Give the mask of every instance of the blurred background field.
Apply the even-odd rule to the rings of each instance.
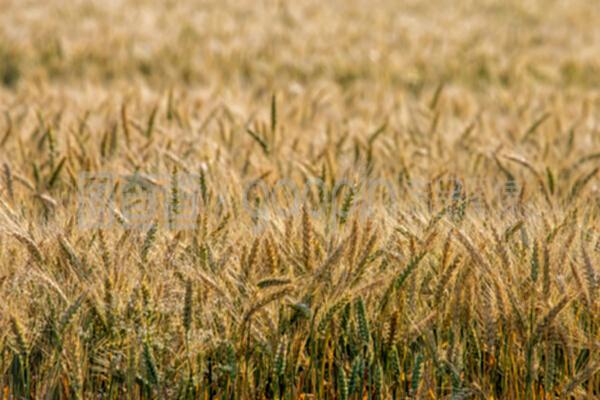
[[[346,89],[357,86],[373,93],[384,87],[417,92],[442,80],[471,88],[546,86],[557,88],[598,88],[598,47],[599,35],[597,27],[600,11],[598,5],[587,1],[438,1],[434,2],[363,0],[318,2],[250,1],[74,1],[67,4],[54,0],[44,2],[3,0],[0,31],[1,75],[5,86],[51,83],[58,85],[144,83],[160,89],[172,86],[201,86],[213,89],[245,90],[254,94],[282,83],[284,88],[296,84],[304,87],[327,83]]]

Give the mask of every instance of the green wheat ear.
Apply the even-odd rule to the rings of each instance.
[[[392,378],[392,382],[397,383],[399,382],[400,378],[401,371],[400,368],[400,362],[396,346],[393,346],[390,353],[389,358],[389,365],[390,371]]]
[[[282,378],[284,374],[286,366],[286,352],[287,340],[285,336],[280,339],[275,356],[274,363],[274,376],[277,380]]]
[[[192,325],[193,311],[193,301],[192,282],[190,278],[186,282],[184,302],[183,317],[183,324],[186,335],[189,334]]]
[[[536,240],[533,245],[532,253],[531,258],[531,279],[534,284],[538,281],[537,280],[539,272],[539,255],[538,244]]]
[[[108,326],[111,329],[113,329],[115,324],[114,295],[113,294],[113,286],[112,282],[108,276],[104,279],[104,305],[105,309],[104,311]]]
[[[149,116],[145,133],[145,137],[149,139],[151,138],[155,129],[155,121],[159,107],[156,105],[152,110]]]
[[[344,370],[343,366],[338,366],[338,374],[337,379],[338,395],[340,400],[347,400],[348,398],[349,393],[349,389],[345,371]]]
[[[381,365],[378,360],[375,364],[374,368],[373,377],[373,381],[375,389],[375,398],[380,399],[381,399],[383,395],[384,383],[384,378],[382,369]]]
[[[323,336],[326,332],[329,324],[335,315],[347,305],[349,304],[349,300],[348,296],[344,296],[328,308],[320,322],[317,329]]]
[[[158,228],[158,225],[155,221],[150,227],[146,233],[141,249],[141,254],[140,252],[141,259],[144,264],[148,261],[148,256],[151,249],[155,241]]]
[[[200,168],[199,181],[200,190],[201,198],[203,202],[203,206],[205,207],[207,206],[208,198],[208,191],[205,173],[204,168]]]
[[[305,205],[302,210],[302,252],[304,266],[307,271],[312,271],[313,265],[313,252],[314,246],[313,231],[313,227],[310,215],[308,210]]]
[[[14,181],[12,172],[9,164],[4,162],[3,166],[4,182],[4,186],[5,186],[8,193],[9,198],[12,200],[14,199]]]
[[[358,322],[359,333],[363,346],[368,346],[370,341],[370,330],[369,323],[364,302],[361,296],[355,302],[356,318]]]
[[[16,232],[12,234],[20,243],[24,244],[29,252],[38,263],[43,263],[44,261],[43,253],[33,240],[29,237]]]
[[[151,385],[156,386],[159,384],[159,379],[158,370],[156,366],[153,354],[149,344],[146,340],[143,345],[143,359],[147,377],[148,381]]]
[[[85,294],[82,294],[65,310],[61,317],[59,321],[59,331],[60,333],[64,332],[73,319],[75,315],[78,311],[84,302]]]
[[[412,371],[411,388],[411,393],[416,396],[418,390],[421,382],[421,378],[423,359],[423,355],[419,353],[416,357]]]
[[[255,132],[249,128],[246,128],[246,131],[249,136],[258,143],[262,150],[264,154],[268,156],[270,152],[269,146],[268,143]]]
[[[342,206],[340,213],[340,223],[341,225],[345,224],[351,208],[352,208],[354,200],[355,194],[355,189],[353,186],[349,188],[343,201]]]
[[[28,345],[21,324],[18,319],[14,315],[10,319],[10,325],[11,329],[16,341],[17,348],[22,356],[25,356],[28,352]]]
[[[276,131],[277,127],[277,101],[276,96],[277,95],[273,94],[271,100],[271,119],[270,117],[271,125],[271,133],[274,135]]]
[[[348,389],[349,394],[353,395],[357,393],[360,395],[362,393],[364,368],[364,361],[361,355],[357,355],[352,363],[351,374]]]
[[[170,191],[169,218],[168,222],[171,229],[174,229],[175,223],[177,217],[180,213],[180,194],[178,178],[178,170],[176,166],[172,170],[171,176]]]

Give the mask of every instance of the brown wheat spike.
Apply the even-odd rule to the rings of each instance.
[[[561,398],[564,399],[568,398],[567,396],[571,394],[576,388],[591,377],[600,370],[600,362],[591,362],[580,372],[572,378],[568,385],[565,386],[561,394]]]
[[[241,253],[239,259],[239,270],[243,272],[245,272],[244,271],[246,267],[248,255],[248,249],[247,245],[243,244],[241,248]]]
[[[511,289],[507,287],[507,295],[513,312],[513,316],[512,320],[516,326],[516,332],[520,335],[521,339],[525,339],[526,331],[526,326],[524,314]]]
[[[398,335],[399,329],[399,321],[400,315],[399,311],[394,311],[391,316],[389,320],[388,331],[386,338],[387,347],[390,348],[395,344]]]
[[[551,285],[551,275],[550,254],[547,240],[545,241],[542,248],[543,268],[543,291],[542,289],[544,300],[547,301],[550,295]]]
[[[260,237],[256,237],[253,242],[248,256],[246,265],[243,271],[244,271],[244,275],[247,279],[248,278],[250,277],[254,269],[255,264],[257,259],[260,242]]]
[[[204,228],[204,221],[205,217],[203,212],[198,212],[196,218],[194,226],[194,234],[196,241],[200,240],[205,239],[205,237],[207,230],[202,228]]]
[[[73,388],[74,396],[77,400],[83,398],[84,383],[84,379],[83,372],[81,366],[83,362],[81,351],[81,343],[78,341],[74,341],[73,346],[72,359],[69,363],[70,375],[69,373],[70,378],[73,383]]]
[[[472,272],[470,265],[470,263],[465,263],[458,273],[452,289],[452,295],[450,299],[447,303],[448,316],[451,323],[458,323],[460,316],[460,305],[462,301],[462,297],[466,286],[466,283],[469,278],[469,276]]]
[[[193,315],[193,303],[192,282],[190,278],[186,282],[184,301],[184,306],[182,319],[183,325],[186,335],[189,333],[191,328]]]
[[[273,243],[273,238],[267,238],[264,242],[265,249],[264,253],[266,266],[267,266],[267,270],[269,274],[274,274],[277,270],[278,265],[277,260],[277,254],[276,249]]]
[[[499,314],[499,318],[505,320],[509,315],[507,311],[506,300],[506,284],[501,276],[496,275],[491,277],[496,301],[496,306],[498,309]]]
[[[3,166],[4,178],[5,186],[9,197],[12,201],[14,198],[14,184],[12,172],[8,163],[4,163]]]
[[[410,330],[407,331],[405,335],[405,340],[410,341],[419,336],[422,335],[425,330],[428,329],[429,324],[430,324],[434,321],[437,314],[437,311],[434,310],[428,314],[416,323],[413,322]]]
[[[451,250],[452,241],[452,237],[453,231],[449,230],[445,239],[442,252],[442,259],[441,257],[440,268],[445,269],[452,253]]]
[[[481,312],[481,318],[483,321],[486,350],[489,352],[493,352],[495,344],[497,325],[497,316],[493,298],[494,298],[493,290],[488,282],[483,281],[480,288]]]
[[[459,230],[454,230],[459,240],[465,247],[468,251],[471,257],[479,266],[483,268],[484,272],[489,274],[493,274],[493,270],[489,264],[484,260],[479,251],[477,251],[469,239]]]
[[[496,245],[495,247],[496,251],[498,254],[502,263],[502,266],[506,269],[504,270],[509,270],[510,266],[510,261],[508,253],[498,234],[497,230],[493,227],[491,229],[494,240]]]
[[[356,253],[358,246],[358,240],[359,232],[358,222],[356,218],[354,218],[352,223],[351,232],[348,238],[348,248],[346,258],[348,264],[353,266],[356,255]]]
[[[435,289],[434,290],[434,303],[439,306],[442,300],[442,296],[443,292],[449,281],[453,273],[461,262],[460,256],[456,256],[443,272],[443,273],[439,278]]]
[[[374,227],[374,222],[372,218],[370,216],[366,221],[364,226],[363,237],[365,238],[369,238],[371,235],[372,231]]]
[[[545,331],[547,331],[558,315],[571,300],[571,297],[564,295],[558,303],[549,310],[537,325],[534,332],[532,336],[532,343],[536,343],[542,336]]]
[[[111,255],[109,250],[105,235],[104,230],[100,229],[98,230],[99,246],[101,255],[104,267],[105,267],[106,271],[109,271],[111,264]]]
[[[584,284],[578,269],[574,262],[569,262],[570,266],[573,277],[576,283],[579,290],[580,295],[584,298],[585,303],[588,310],[591,309],[592,303],[591,304],[590,294],[588,293],[588,289]]]
[[[336,314],[344,308],[351,300],[350,295],[344,295],[338,300],[329,306],[319,322],[317,330],[323,335],[326,331],[330,322]]]
[[[312,261],[313,255],[312,254],[314,241],[313,236],[313,228],[310,216],[306,206],[302,207],[302,223],[303,237],[302,235],[303,262],[304,268],[308,271],[312,271],[313,266],[312,265],[313,259]]]
[[[37,262],[43,262],[44,259],[40,250],[33,240],[26,236],[16,232],[13,232],[12,235],[19,241],[24,244],[29,252]]]
[[[294,221],[293,216],[289,216],[285,221],[284,235],[285,243],[292,243],[294,234]]]
[[[476,304],[473,300],[475,299],[476,283],[476,278],[474,274],[472,274],[467,277],[465,284],[465,289],[462,296],[462,302],[459,307],[460,318],[464,321],[471,321],[472,315],[473,310]]]
[[[4,213],[5,213],[9,223],[14,225],[16,227],[20,226],[20,219],[15,212],[8,203],[5,202],[1,196],[0,199],[0,207]],[[0,216],[4,217],[4,215],[0,214]]]
[[[176,219],[180,213],[180,196],[179,183],[178,168],[176,164],[172,169],[171,175],[170,190],[170,198],[169,211],[168,222],[171,229],[175,228]]]
[[[180,242],[183,235],[183,231],[178,231],[174,236],[169,242],[167,246],[164,251],[164,255],[163,264],[166,266],[172,266],[174,258],[175,258],[178,246]]]
[[[585,275],[585,279],[591,306],[593,308],[595,304],[598,285],[597,276],[586,248],[584,239],[582,237],[581,242],[581,253]]]
[[[322,279],[329,275],[331,270],[339,263],[343,255],[347,242],[343,240],[331,254],[314,273],[314,280],[316,284]]]
[[[69,263],[77,274],[82,274],[85,270],[84,265],[81,259],[71,245],[67,239],[62,236],[59,236],[58,239],[59,244]]]
[[[575,229],[571,230],[571,231],[564,244],[561,248],[561,252],[559,256],[557,261],[557,265],[561,266],[565,264],[565,261],[569,253],[571,247],[574,241],[576,234]]]
[[[26,339],[21,325],[18,319],[14,315],[10,319],[10,323],[11,329],[16,341],[17,347],[21,355],[24,356],[28,353],[28,347]]]
[[[113,285],[109,277],[107,276],[104,281],[104,309],[105,307],[104,313],[108,325],[111,329],[114,328],[115,320],[114,304]]]
[[[280,286],[289,285],[292,283],[291,279],[287,278],[273,277],[269,277],[256,282],[256,286],[261,289],[271,288],[275,286]]]
[[[291,288],[287,287],[270,294],[268,294],[251,305],[251,307],[244,314],[242,320],[242,326],[244,331],[245,325],[249,322],[250,318],[257,312],[269,304],[282,298],[289,294],[290,294]]]
[[[552,202],[550,198],[550,195],[544,181],[538,171],[528,161],[518,157],[509,155],[504,157],[524,167],[530,171],[535,177],[538,183],[546,201],[551,208],[552,206]]]
[[[352,281],[351,281],[353,285],[359,281],[363,275],[367,266],[368,266],[370,257],[372,256],[372,252],[374,248],[378,238],[377,232],[374,232],[366,243],[363,249],[362,253],[357,262],[352,272]]]

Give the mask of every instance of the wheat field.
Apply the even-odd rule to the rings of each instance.
[[[0,0],[0,399],[600,399],[600,29],[600,4],[582,0],[433,1],[353,0],[199,0],[180,2],[172,0]]]

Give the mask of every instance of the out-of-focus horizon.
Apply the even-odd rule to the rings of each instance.
[[[443,81],[487,89],[491,86],[548,85],[552,86],[598,88],[600,84],[600,30],[596,29],[600,20],[600,6],[589,1],[394,1],[374,0],[318,1],[145,1],[141,0],[83,1],[34,1],[2,0],[0,17],[0,76],[5,86],[51,83],[58,85],[130,83],[143,81],[158,89],[175,86],[244,87],[254,90],[270,88],[282,82],[304,86],[327,82],[343,86],[382,86],[417,89]]]

